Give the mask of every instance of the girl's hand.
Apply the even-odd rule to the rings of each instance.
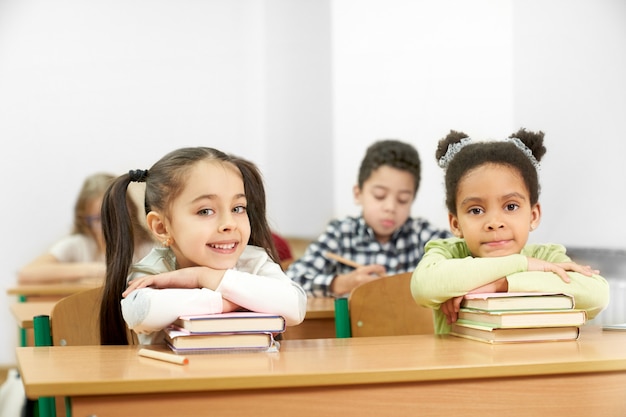
[[[132,280],[121,296],[125,297],[133,291],[142,288],[150,287],[159,289],[168,288],[207,288],[215,290],[218,287],[225,272],[224,270],[216,270],[206,267],[190,267],[154,275],[143,276]]]
[[[504,292],[508,292],[508,280],[504,277],[492,282],[476,288],[467,293],[489,293]]]
[[[241,306],[238,305],[224,298],[222,300],[222,311],[223,313],[237,311],[241,309]]]
[[[447,320],[447,324],[451,324],[457,321],[459,311],[461,302],[464,296],[459,296],[449,299],[440,305],[440,309],[445,315]]]
[[[566,271],[577,272],[587,276],[591,276],[600,272],[587,265],[580,265],[574,262],[570,262],[554,263],[534,258],[528,257],[528,271],[535,271],[552,272],[558,275],[564,282],[569,283],[571,280]]]
[[[347,274],[337,275],[331,283],[330,289],[333,294],[340,295],[348,294],[353,289],[365,283],[379,279],[387,275],[384,266],[375,264],[371,265],[362,266]]]
[[[459,296],[447,300],[440,305],[441,310],[446,316],[448,325],[457,321],[459,311],[463,296]],[[468,292],[471,293],[480,293],[503,292],[508,292],[508,282],[506,278],[500,278],[500,279],[476,288]]]

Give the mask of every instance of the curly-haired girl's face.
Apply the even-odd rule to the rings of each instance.
[[[476,257],[494,257],[520,253],[528,240],[529,232],[538,226],[541,213],[539,204],[531,205],[529,193],[519,172],[509,166],[496,164],[484,164],[467,172],[460,180],[457,191],[457,215],[449,214],[451,231],[457,236],[464,238],[472,255]]]

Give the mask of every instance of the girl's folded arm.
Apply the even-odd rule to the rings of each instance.
[[[609,299],[609,285],[605,278],[596,274],[588,276],[575,272],[568,272],[571,281],[567,284],[556,274],[549,272],[530,271],[512,274],[507,277],[509,285],[509,292],[523,291],[560,292],[568,294],[573,296],[575,300],[575,307],[586,310],[588,319],[592,319],[604,309],[608,305]]]
[[[432,308],[438,308],[440,304],[451,298],[458,297],[486,284],[493,282],[515,272],[525,271],[528,259],[522,255],[512,255],[494,258],[478,258],[468,257],[453,259],[432,251],[423,257],[413,274],[411,282],[411,293],[418,304]]]
[[[142,288],[132,292],[125,298],[121,302],[123,317],[130,329],[134,330],[138,334],[158,331],[168,326],[181,315],[202,314],[213,314],[222,312],[222,295],[215,291],[207,289],[194,289],[178,288],[164,289]]]
[[[306,313],[307,296],[300,285],[290,280],[282,271],[275,275],[260,275],[228,269],[216,291],[220,292],[224,298],[248,310],[265,313],[278,314],[284,317],[288,326],[296,325],[302,322]]]

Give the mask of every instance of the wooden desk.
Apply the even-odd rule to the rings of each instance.
[[[19,327],[23,329],[33,329],[33,317],[40,315],[46,315],[50,316],[53,308],[56,303],[55,301],[42,301],[40,302],[17,302],[12,304],[10,308],[13,315],[14,316]]]
[[[16,295],[20,302],[54,302],[74,293],[102,285],[102,279],[85,279],[70,283],[29,284],[23,284],[7,289],[7,295]],[[25,346],[30,345],[33,338],[32,333],[27,326],[26,327],[20,327],[20,345]]]
[[[20,346],[34,346],[33,317],[40,315],[50,315],[54,306],[56,301],[32,301],[25,302],[19,302],[13,303],[10,308],[12,313],[16,320],[19,330]]]
[[[328,297],[309,297],[307,301],[307,312],[304,320],[299,326],[288,327],[283,336],[287,340],[304,339],[331,338],[335,338],[335,317],[334,298]]]
[[[83,290],[90,289],[102,285],[102,279],[98,279],[96,280],[84,280],[73,283],[43,284],[25,284],[16,286],[8,289],[7,292],[8,295],[14,295],[20,297],[22,301],[41,300],[56,300]]]
[[[426,416],[459,415],[501,416],[590,416],[623,417],[626,413],[626,332],[604,332],[596,327],[584,329],[579,341],[494,345],[448,336],[426,335],[332,339],[286,340],[278,353],[251,353],[188,355],[190,364],[181,366],[137,356],[138,346],[17,347],[17,357],[27,397],[66,395],[72,396],[73,417],[118,415],[183,416],[347,416],[415,415]]]

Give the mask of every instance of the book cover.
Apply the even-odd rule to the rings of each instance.
[[[543,327],[554,327],[577,326],[583,325],[586,321],[587,316],[585,311],[577,309],[547,310],[517,310],[489,311],[461,308],[458,314],[458,322],[471,324],[484,325],[500,328]]]
[[[557,341],[566,341],[577,340],[579,336],[580,331],[579,326],[554,327],[516,328],[511,328],[505,329],[457,322],[452,324],[450,334],[454,336],[470,339],[493,344],[500,343],[542,342]]]
[[[228,312],[230,313],[180,316],[173,324],[178,327],[189,331],[193,333],[213,333],[252,332],[281,333],[285,331],[285,319],[279,315],[251,312]]]
[[[165,340],[172,350],[178,353],[190,353],[206,351],[232,351],[269,350],[275,346],[274,338],[271,333],[226,333],[194,334],[185,330],[171,326],[165,330]]]
[[[573,309],[575,306],[574,299],[571,295],[560,293],[519,292],[501,293],[480,293],[466,294],[461,303],[461,307],[479,310],[493,311],[506,310],[531,310],[535,309],[539,310],[556,309]]]

